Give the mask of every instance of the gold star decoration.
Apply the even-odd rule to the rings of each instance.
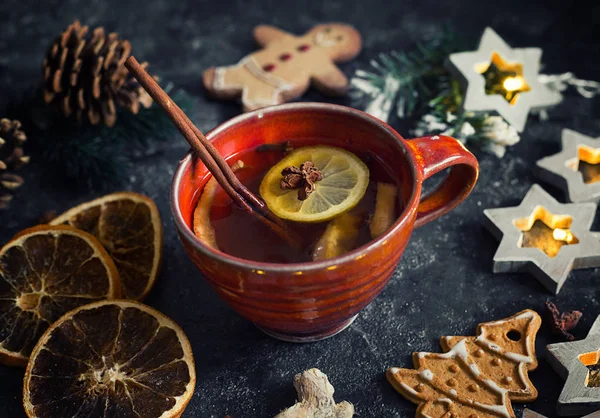
[[[572,217],[568,215],[555,215],[542,206],[537,206],[528,217],[517,219],[513,221],[514,225],[522,231],[521,237],[517,245],[523,248],[538,248],[552,258],[556,256],[563,245],[571,245],[579,242],[569,229],[572,223]]]
[[[585,365],[588,370],[588,374],[585,383],[586,387],[592,387],[596,388],[600,387],[600,350],[596,351],[582,354],[578,357],[579,361]]]
[[[538,80],[540,63],[542,52],[541,48],[512,48],[506,44],[502,38],[490,28],[486,28],[480,42],[478,50],[451,54],[449,58],[449,68],[462,82],[465,92],[463,107],[465,111],[495,111],[520,132],[524,129],[530,110],[543,108],[557,104],[563,99],[561,94],[548,88]]]
[[[600,148],[592,148],[585,145],[578,146],[578,158],[570,168],[581,173],[585,184],[595,183],[600,181]]]
[[[520,93],[532,90],[523,77],[523,66],[519,63],[507,63],[498,53],[494,52],[489,63],[480,64],[476,66],[476,71],[480,73],[485,79],[485,94],[496,94],[500,95],[513,106],[516,102]]]

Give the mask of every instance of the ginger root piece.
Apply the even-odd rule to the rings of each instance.
[[[351,403],[344,401],[338,404],[336,404],[333,398],[334,390],[326,375],[316,368],[313,368],[296,375],[294,379],[294,386],[298,394],[298,402],[293,406],[278,414],[275,418],[351,418],[354,414],[354,407]]]
[[[377,191],[375,211],[369,225],[371,236],[374,239],[381,235],[388,230],[397,218],[396,213],[397,187],[391,184],[379,182],[377,184]]]
[[[217,190],[219,185],[216,179],[212,177],[205,186],[193,215],[193,229],[196,236],[204,243],[208,246],[216,250],[219,250],[216,240],[215,232],[210,219],[210,213]],[[230,167],[235,172],[244,167],[243,161],[239,160]]]
[[[313,261],[325,260],[342,255],[350,251],[353,247],[358,236],[360,227],[363,217],[355,213],[350,212],[346,212],[330,221],[325,231],[318,241],[312,255]]]

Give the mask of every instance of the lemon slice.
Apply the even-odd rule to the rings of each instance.
[[[327,221],[351,209],[358,204],[365,193],[369,182],[369,169],[356,155],[343,149],[329,146],[312,146],[299,148],[289,154],[267,172],[260,185],[260,194],[271,211],[281,218],[298,222],[313,223]],[[282,171],[285,167],[294,166],[298,167],[306,161],[311,161],[322,173],[322,180],[317,182],[315,191],[304,201],[298,200],[298,189],[281,189]]]

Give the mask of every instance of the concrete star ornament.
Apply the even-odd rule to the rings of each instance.
[[[590,230],[596,211],[596,205],[592,203],[561,204],[536,184],[531,187],[519,206],[504,208],[488,209],[484,211],[487,228],[501,241],[495,254],[493,271],[497,273],[514,272],[530,272],[549,290],[558,294],[572,269],[588,268],[600,266],[600,239]]]
[[[580,415],[600,410],[600,315],[594,323],[587,337],[583,340],[564,343],[551,344],[547,346],[548,354],[548,360],[557,373],[566,381],[558,401],[557,410],[559,415]]]
[[[562,132],[562,151],[553,155],[537,161],[537,173],[541,179],[562,188],[567,194],[570,202],[600,202],[600,138],[593,138],[565,128]]]
[[[522,418],[547,418],[547,417],[529,409],[525,408],[523,412]],[[600,418],[600,411],[597,411],[593,413],[580,418]]]
[[[558,92],[550,89],[538,80],[540,63],[542,52],[541,48],[511,48],[495,31],[488,27],[485,30],[480,42],[478,50],[451,54],[449,58],[449,68],[462,82],[466,90],[463,107],[466,111],[495,111],[520,132],[524,129],[529,111],[533,109],[542,109],[559,103],[562,99],[562,95]]]

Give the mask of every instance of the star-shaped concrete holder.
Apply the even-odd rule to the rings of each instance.
[[[529,409],[525,408],[523,412],[522,418],[547,418],[547,417]],[[593,413],[582,417],[580,418],[600,418],[600,411],[597,411]]]
[[[562,132],[562,151],[551,156],[538,160],[536,173],[542,180],[558,186],[564,190],[571,202],[600,202],[600,175],[585,174],[586,179],[580,170],[580,161],[587,163],[592,169],[594,165],[598,165],[598,174],[600,174],[600,144],[600,138],[593,138],[565,128]]]
[[[564,204],[559,203],[536,183],[530,189],[519,206],[506,208],[488,209],[484,211],[486,226],[501,242],[494,256],[494,273],[519,272],[530,272],[549,290],[558,294],[572,269],[590,268],[600,266],[600,240],[590,229],[595,215],[596,205],[592,203]],[[533,226],[535,220],[542,220],[553,233],[559,233],[562,237],[571,236],[571,244],[560,246],[552,258],[539,247],[523,247],[524,232]]]
[[[464,89],[466,89],[463,107],[468,111],[495,111],[520,132],[522,132],[526,124],[528,113],[533,109],[541,109],[560,103],[563,97],[559,92],[551,90],[545,85],[539,82],[538,76],[542,52],[541,48],[511,48],[495,31],[488,27],[485,30],[480,42],[478,50],[451,54],[449,58],[449,70],[454,73],[457,78],[461,79]],[[529,87],[528,91],[520,92],[514,101],[509,102],[500,94],[486,94],[485,79],[478,69],[483,65],[491,62],[494,53],[500,56],[503,61],[513,64],[520,64],[522,68],[522,78]]]
[[[548,361],[558,374],[566,381],[558,400],[557,409],[558,414],[562,416],[581,415],[600,410],[600,378],[592,384],[590,378],[591,371],[587,367],[598,364],[600,353],[600,315],[594,323],[587,336],[584,340],[553,344],[547,345],[548,355]]]

